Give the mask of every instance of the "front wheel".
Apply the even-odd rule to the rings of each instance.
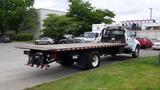
[[[137,46],[133,54],[132,55],[133,58],[135,58],[139,56],[140,47],[138,46]]]
[[[86,69],[90,69],[98,67],[100,63],[100,56],[98,52],[93,52],[89,53],[88,61],[87,64]]]

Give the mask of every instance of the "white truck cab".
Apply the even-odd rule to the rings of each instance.
[[[127,44],[126,48],[130,48],[132,51],[135,51],[137,45],[141,45],[140,44],[138,40],[136,40],[135,36],[136,38],[136,34],[124,28],[122,25],[118,24],[93,24],[92,27],[92,32],[95,32],[100,33],[100,35],[97,39],[97,40],[93,42],[100,42],[102,38],[102,34],[101,34],[103,30],[104,28],[108,28],[112,29],[110,28],[115,29],[113,28],[117,29],[116,28],[118,29],[118,27],[121,27],[121,29],[124,29],[125,33],[124,31],[125,39],[126,42],[125,43]]]
[[[106,28],[104,28],[104,30],[102,32],[102,38],[101,42],[111,42],[115,43],[113,42],[117,43],[115,42],[120,43],[126,43],[126,45],[124,49],[125,49],[124,52],[126,53],[133,53],[132,55],[134,56],[132,57],[137,57],[139,55],[140,45],[139,41],[137,40],[136,40],[135,36],[136,38],[136,33],[133,33],[133,32],[126,29],[121,26],[110,26]]]
[[[127,45],[126,48],[129,48],[133,51],[135,51],[137,47],[140,47],[140,45],[139,41],[135,38],[136,36],[136,34],[126,29],[125,30],[125,40]]]

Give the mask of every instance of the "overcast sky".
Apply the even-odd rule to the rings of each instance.
[[[160,21],[160,1],[158,0],[88,0],[88,1],[93,4],[91,5],[97,8],[104,9],[108,9],[115,12],[116,16],[114,20],[119,21],[130,20],[134,20],[149,19],[150,14],[149,13],[149,8],[153,8],[153,18],[159,21]],[[68,7],[68,3],[67,1],[69,0],[35,0],[35,5],[33,5],[37,8],[43,8],[50,9],[54,10],[67,11]]]

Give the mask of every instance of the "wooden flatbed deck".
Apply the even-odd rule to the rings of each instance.
[[[78,50],[82,50],[96,48],[105,48],[109,47],[107,48],[111,47],[115,47],[124,46],[127,44],[123,43],[80,43],[76,44],[62,44],[48,45],[37,45],[29,44],[25,44],[18,46],[16,46],[16,48],[25,49],[39,50],[44,51],[54,50],[55,51],[63,51]]]

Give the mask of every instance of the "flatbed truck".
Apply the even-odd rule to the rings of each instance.
[[[64,66],[70,66],[74,64],[76,62],[79,67],[86,69],[92,69],[98,67],[100,64],[100,56],[103,55],[110,55],[114,56],[117,54],[125,53],[130,54],[135,58],[139,56],[140,46],[139,42],[135,39],[135,35],[132,34],[127,30],[122,27],[118,27],[114,26],[115,27],[110,27],[104,28],[104,30],[102,32],[102,38],[101,42],[97,43],[87,43],[69,44],[64,44],[46,45],[33,45],[29,44],[18,46],[15,47],[22,49],[25,49],[23,53],[29,56],[28,62],[27,60],[27,65],[40,67],[43,68],[48,68],[50,63],[55,62],[56,62]]]

